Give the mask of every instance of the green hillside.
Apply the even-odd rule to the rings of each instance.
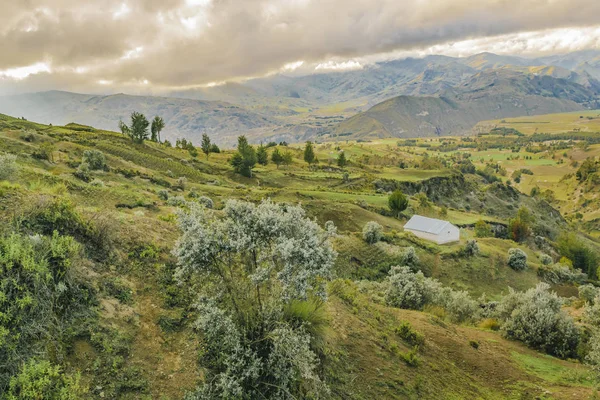
[[[592,234],[560,209],[569,202],[557,195],[530,195],[526,173],[520,182],[511,182],[513,171],[529,167],[537,178],[550,163],[566,174],[578,170],[559,160],[597,154],[600,145],[592,143],[584,150],[573,143],[562,149],[544,148],[530,136],[490,134],[477,137],[408,140],[384,139],[361,143],[345,140],[314,145],[317,163],[309,166],[303,159],[303,145],[277,145],[266,148],[269,158],[275,150],[292,155],[286,164],[254,165],[251,179],[235,172],[230,163],[236,150],[205,154],[148,141],[137,144],[124,135],[83,125],[51,126],[0,115],[0,336],[0,399],[19,398],[28,386],[35,390],[63,390],[75,399],[169,399],[234,398],[221,394],[223,378],[243,381],[245,393],[264,393],[265,398],[398,399],[590,399],[596,397],[597,376],[587,359],[596,325],[583,312],[593,305],[577,295],[580,284],[597,284],[596,266],[585,262],[600,249]],[[543,341],[555,334],[563,338],[546,347],[528,342],[508,327],[514,318],[495,311],[497,304],[508,305],[509,287],[522,293],[545,281],[566,300],[553,315],[574,330],[564,337],[562,325],[540,335]],[[278,243],[280,254],[301,273],[331,263],[331,276],[319,275],[314,286],[324,285],[329,299],[321,303],[312,291],[309,300],[278,298],[285,276],[276,272],[246,277],[245,268],[265,262],[255,251],[269,252],[268,240],[258,235],[248,244],[235,230],[244,223],[265,235],[281,231],[293,235]],[[393,266],[408,266],[421,273],[437,296],[418,306],[399,307],[393,295]],[[448,220],[461,228],[461,242],[438,246],[402,230],[405,223],[414,213]],[[206,242],[228,254],[240,247],[241,255],[232,257],[244,268],[230,270],[222,276],[209,272],[226,258],[215,257],[205,264],[194,256],[191,265],[206,265],[206,275],[185,267],[187,260],[180,251],[187,242],[192,255]],[[398,189],[408,197],[408,207],[399,213],[389,209],[389,194]],[[509,266],[508,253],[517,247],[527,256],[524,270]],[[564,237],[568,233],[586,246],[587,255],[575,258]],[[377,240],[369,244],[362,230],[372,220],[381,226]],[[332,234],[330,220],[338,233],[304,247],[312,232]],[[438,97],[430,100],[442,113],[456,108]],[[241,317],[217,334],[228,312]],[[271,365],[246,375],[256,360]],[[500,160],[506,171],[494,170],[488,161]],[[388,121],[371,125],[387,134]],[[226,339],[242,344],[231,354]],[[516,218],[526,226],[513,236]],[[318,256],[321,262],[302,264],[300,260]],[[231,332],[244,326],[242,339]],[[208,297],[226,312],[218,314]],[[348,165],[338,162],[343,151]],[[407,279],[421,275],[406,271]],[[584,264],[588,276],[580,276]]]

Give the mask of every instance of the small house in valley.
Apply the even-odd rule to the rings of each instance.
[[[404,230],[411,232],[418,237],[440,244],[455,242],[460,240],[460,233],[459,228],[447,221],[415,215],[404,225]]]

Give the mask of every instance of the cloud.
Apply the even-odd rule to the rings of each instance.
[[[0,91],[52,88],[109,91],[137,88],[141,91],[200,85],[268,74],[292,66],[302,66],[302,71],[319,66],[323,69],[358,68],[367,61],[402,54],[428,54],[434,52],[453,55],[487,50],[503,53],[537,54],[547,52],[600,47],[600,31],[597,17],[600,13],[600,2],[595,0],[245,0],[38,0],[8,1],[0,15]],[[16,82],[5,72],[41,64],[49,67]]]

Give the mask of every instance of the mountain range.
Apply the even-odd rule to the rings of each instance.
[[[600,94],[600,51],[583,51],[562,55],[533,59],[484,53],[462,58],[435,55],[376,63],[357,70],[297,76],[276,75],[199,89],[167,92],[162,97],[119,94],[95,95],[53,91],[0,97],[0,112],[42,122],[63,125],[72,121],[115,131],[119,120],[126,120],[132,111],[139,111],[150,116],[161,115],[167,123],[163,136],[170,139],[185,137],[197,143],[204,132],[210,134],[218,144],[232,145],[238,135],[245,134],[254,142],[269,140],[301,141],[310,139],[325,140],[343,135],[349,138],[364,138],[389,136],[408,137],[467,133],[479,120],[597,108]]]

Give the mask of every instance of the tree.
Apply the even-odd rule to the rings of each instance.
[[[313,145],[311,141],[307,141],[305,146],[304,153],[304,161],[308,163],[310,165],[314,163],[315,161],[315,155]]]
[[[159,116],[155,116],[152,122],[151,127],[151,132],[152,134],[151,139],[152,141],[160,143],[161,142],[160,133],[164,128],[165,126],[164,120],[160,117]]]
[[[586,246],[582,240],[572,233],[563,233],[558,239],[558,250],[561,255],[572,261],[572,266],[579,269],[587,274],[591,277],[596,277],[597,266],[600,260],[597,254],[587,246]]]
[[[341,151],[339,154],[337,161],[337,165],[341,168],[344,168],[347,164],[347,159],[346,159],[344,151]]]
[[[404,194],[397,188],[388,198],[388,205],[391,210],[396,213],[399,218],[401,212],[405,210],[408,206],[408,200]]]
[[[126,125],[123,121],[119,121],[119,127],[122,133],[130,137],[134,142],[139,143],[143,143],[143,141],[148,139],[148,128],[150,124],[146,117],[142,114],[137,112],[132,112],[131,117],[131,125]]]
[[[283,155],[283,164],[287,166],[291,165],[293,162],[293,155],[290,151],[286,151]]]
[[[261,144],[258,148],[256,155],[257,157],[257,161],[259,164],[264,166],[268,164],[268,154],[265,147]]]
[[[509,238],[517,242],[521,242],[531,235],[531,230],[530,225],[535,220],[533,216],[527,208],[521,207],[518,211],[516,217],[509,220],[508,229],[509,234]]]
[[[267,200],[257,205],[242,201],[228,200],[223,211],[217,212],[192,203],[187,211],[180,211],[179,224],[182,234],[173,253],[179,261],[178,275],[183,279],[202,281],[202,296],[198,302],[198,318],[196,325],[203,335],[203,360],[207,366],[205,383],[190,399],[226,398],[259,399],[324,398],[327,388],[319,377],[318,358],[311,345],[318,337],[318,315],[326,298],[325,283],[330,276],[336,255],[329,240],[331,233],[322,229],[316,222],[307,217],[302,207],[276,204]],[[298,313],[299,309],[307,310],[306,314]]]
[[[208,135],[203,133],[202,137],[201,148],[203,152],[206,156],[207,161],[208,159],[212,149],[212,144],[210,139]]]
[[[491,237],[492,235],[492,231],[490,227],[486,222],[482,220],[479,220],[475,223],[474,228],[475,232],[475,236],[481,238],[487,237]]]
[[[235,172],[239,173],[244,176],[248,177],[252,177],[252,168],[256,165],[257,159],[256,153],[254,149],[248,142],[245,136],[239,136],[238,139],[238,144],[237,151],[234,155],[230,161],[230,163],[234,168]]]
[[[272,153],[271,156],[271,158],[272,162],[276,164],[277,168],[279,168],[280,164],[282,164],[284,160],[284,158],[279,149],[280,148],[275,148]]]

